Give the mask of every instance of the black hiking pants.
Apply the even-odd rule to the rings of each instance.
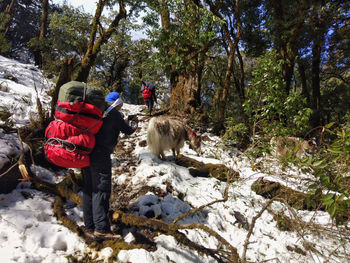
[[[148,111],[149,115],[151,115],[154,103],[153,99],[151,98],[146,98],[148,99],[144,99],[144,101],[148,109]]]
[[[108,216],[109,208],[109,203],[111,192],[111,162],[110,153],[107,153],[100,150],[95,150],[91,153],[90,160],[90,166],[88,167],[82,168],[83,182],[83,217],[85,226],[88,232],[96,231],[102,233],[110,232],[110,224]]]

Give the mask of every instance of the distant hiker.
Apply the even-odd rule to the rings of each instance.
[[[155,86],[150,82],[146,82],[142,81],[141,90],[142,95],[144,100],[145,105],[147,106],[149,115],[151,116],[154,103],[154,102],[157,103],[157,100],[155,92]]]
[[[109,114],[105,117],[101,128],[95,137],[96,139],[95,146],[91,154],[89,167],[82,168],[83,182],[83,213],[84,223],[87,231],[87,236],[93,239],[100,239],[105,240],[109,239],[120,238],[120,235],[115,235],[111,232],[108,214],[109,210],[109,203],[111,192],[111,159],[110,154],[113,152],[118,140],[119,133],[122,132],[129,135],[135,132],[136,128],[132,128],[128,123],[128,119],[124,120],[121,113],[119,112],[122,107],[123,102],[120,96],[117,92],[111,92],[106,97],[106,101],[110,107],[104,112]],[[138,122],[136,115],[133,120]]]

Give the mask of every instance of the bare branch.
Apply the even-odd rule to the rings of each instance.
[[[230,177],[231,173],[227,173],[227,180],[225,189],[224,194],[224,198],[222,199],[216,200],[209,203],[201,206],[190,211],[186,213],[181,215],[174,220],[171,224],[175,224],[176,223],[180,220],[187,217],[191,216],[197,212],[203,209],[204,208],[219,202],[224,202],[228,200],[228,190],[231,180],[232,176],[231,175]]]
[[[265,204],[257,215],[253,217],[252,221],[250,225],[249,230],[244,243],[244,247],[242,255],[242,263],[246,263],[246,253],[249,242],[249,239],[252,234],[255,224],[258,218],[260,218],[264,211],[270,206],[273,201],[275,201],[275,198],[272,198]]]

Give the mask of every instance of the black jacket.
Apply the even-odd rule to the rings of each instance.
[[[103,120],[103,123],[101,128],[95,136],[96,141],[94,151],[102,152],[106,154],[110,154],[113,152],[118,140],[119,133],[122,132],[128,135],[132,134],[137,129],[133,129],[123,118],[121,113],[117,109],[113,108]]]

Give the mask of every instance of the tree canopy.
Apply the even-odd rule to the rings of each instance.
[[[350,5],[348,1],[291,1],[287,0],[273,1],[255,1],[239,0],[231,1],[165,0],[113,1],[99,0],[96,5],[96,13],[92,15],[68,5],[59,6],[37,0],[5,0],[0,3],[0,32],[1,54],[29,62],[33,61],[49,75],[58,77],[65,60],[71,59],[72,74],[62,82],[72,79],[97,83],[105,90],[119,90],[132,103],[142,103],[139,92],[141,80],[149,80],[155,83],[160,94],[162,107],[169,107],[173,114],[185,114],[219,134],[225,134],[236,126],[244,127],[246,138],[256,133],[277,130],[302,136],[310,129],[332,122],[343,123],[348,121],[349,108],[349,19]],[[143,37],[135,37],[137,30],[143,30]]]

